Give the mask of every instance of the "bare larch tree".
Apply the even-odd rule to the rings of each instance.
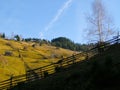
[[[94,0],[94,2],[92,4],[92,15],[88,15],[87,18],[88,23],[90,26],[88,30],[88,35],[91,36],[92,34],[92,38],[90,38],[96,40],[100,42],[104,42],[107,38],[113,34],[113,27],[112,20],[107,14],[106,9],[102,1],[103,0]]]

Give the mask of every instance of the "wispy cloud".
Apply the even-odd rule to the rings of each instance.
[[[73,0],[69,0],[65,2],[63,6],[59,9],[55,16],[45,28],[45,31],[48,31],[55,23],[60,17],[63,13],[71,4]]]

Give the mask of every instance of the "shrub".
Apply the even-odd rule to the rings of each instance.
[[[28,48],[29,47],[25,46],[24,45],[23,50],[27,50]]]
[[[5,54],[3,55],[8,56],[12,56],[14,54],[10,51],[5,51]]]
[[[38,45],[35,44],[33,44],[32,47],[34,48]]]

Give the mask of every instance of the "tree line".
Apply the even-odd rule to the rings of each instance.
[[[75,43],[69,39],[65,37],[59,37],[51,40],[51,44],[54,46],[63,48],[68,49],[75,51],[84,51],[88,50],[88,49],[93,47],[95,45],[93,43],[89,44],[83,44]]]
[[[21,38],[20,35],[14,35],[13,41],[14,40],[18,41],[33,42],[38,43],[41,47],[42,44],[46,44],[58,47],[71,50],[76,51],[84,51],[88,50],[88,49],[93,47],[95,45],[93,43],[89,44],[83,44],[75,43],[71,40],[65,37],[61,37],[55,38],[50,41],[45,39],[33,38]],[[0,34],[0,38],[2,38],[6,39],[6,37],[5,33],[1,33],[3,34]]]
[[[65,37],[57,37],[59,38],[55,38],[50,41],[45,39],[33,38],[27,38],[23,39],[23,41],[28,42],[33,42],[38,43],[41,47],[42,44],[46,44],[58,47],[58,48],[62,48],[71,50],[76,51],[85,51],[95,46],[95,44],[94,43],[88,44],[83,44],[75,43],[71,40]]]

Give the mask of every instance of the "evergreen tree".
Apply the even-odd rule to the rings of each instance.
[[[3,33],[2,36],[2,38],[5,38],[5,33]]]
[[[18,41],[22,40],[21,39],[19,35],[15,35],[14,38]]]

